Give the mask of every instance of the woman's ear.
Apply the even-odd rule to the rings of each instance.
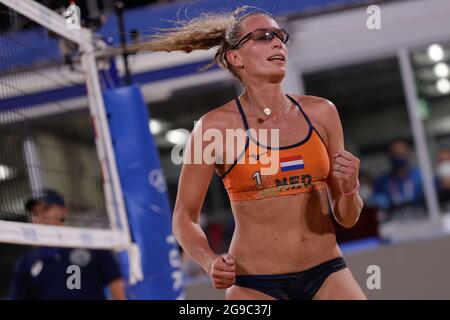
[[[229,50],[226,54],[227,60],[230,65],[236,68],[242,69],[244,66],[242,60],[242,59],[237,51],[233,50]]]

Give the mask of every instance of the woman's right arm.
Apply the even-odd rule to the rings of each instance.
[[[184,161],[179,179],[178,190],[173,216],[173,231],[176,238],[184,251],[192,257],[213,279],[214,284],[216,288],[225,288],[230,286],[234,280],[234,261],[227,256],[221,257],[217,256],[212,250],[209,244],[206,236],[199,224],[199,219],[200,211],[214,171],[215,164],[204,161],[203,157],[203,152],[206,142],[203,142],[202,135],[206,126],[201,119],[196,125],[188,140],[184,154]],[[197,159],[201,158],[200,163],[194,163],[195,157],[194,152],[199,152]],[[196,143],[201,143],[200,147],[193,145]]]

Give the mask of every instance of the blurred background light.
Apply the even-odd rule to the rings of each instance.
[[[4,165],[5,164],[0,164],[0,181],[4,181],[10,179],[14,176],[14,170],[8,166]]]
[[[449,76],[449,68],[447,64],[442,62],[437,64],[434,67],[434,73],[435,73],[437,77],[441,78],[445,78]]]
[[[162,132],[163,126],[161,121],[157,119],[150,119],[149,124],[149,128],[150,130],[153,135],[156,135]]]
[[[450,93],[450,81],[447,79],[441,79],[437,81],[436,86],[439,92],[443,94],[446,94]]]
[[[173,144],[176,145],[185,144],[189,136],[189,131],[185,129],[174,129],[172,130],[167,131],[165,136],[167,140],[168,141]]]
[[[430,59],[436,62],[442,61],[444,57],[444,51],[442,46],[438,44],[433,44],[428,47],[428,55]]]

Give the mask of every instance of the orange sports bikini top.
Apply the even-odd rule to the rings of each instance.
[[[232,202],[261,199],[310,192],[323,189],[325,185],[324,181],[328,176],[330,169],[330,164],[326,147],[319,134],[297,101],[288,95],[286,96],[296,105],[303,115],[309,127],[308,134],[302,141],[288,146],[276,147],[264,146],[251,135],[246,117],[240,101],[236,98],[236,104],[241,115],[246,132],[246,142],[244,150],[222,176],[224,185]],[[269,167],[268,160],[265,156],[275,160],[277,167],[273,166],[272,174],[264,174]]]

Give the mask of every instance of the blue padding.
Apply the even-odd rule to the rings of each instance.
[[[181,272],[179,268],[181,263],[171,229],[171,210],[167,193],[165,178],[162,172],[158,153],[148,128],[149,114],[139,89],[136,85],[110,90],[104,93],[104,96],[115,153],[129,221],[134,240],[140,247],[142,258],[142,267],[144,274],[144,280],[128,288],[129,297],[137,299],[174,299],[183,294]],[[122,265],[128,279],[128,261],[122,254]]]

